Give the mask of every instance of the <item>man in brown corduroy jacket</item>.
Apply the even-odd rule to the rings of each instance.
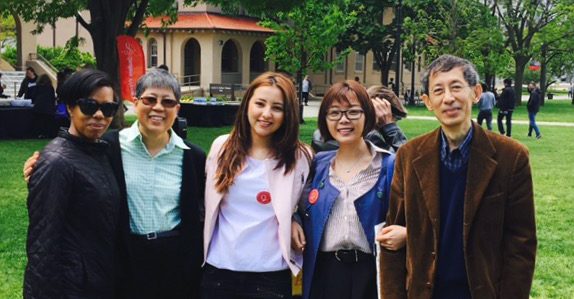
[[[537,244],[531,172],[527,149],[510,138],[486,131],[471,121],[472,104],[478,101],[482,92],[474,66],[467,60],[445,54],[431,63],[423,80],[426,94],[422,97],[428,109],[434,113],[441,127],[407,143],[397,153],[387,225],[402,225],[407,227],[407,246],[401,251],[389,251],[383,248],[379,265],[381,272],[381,298],[528,298],[533,276]]]

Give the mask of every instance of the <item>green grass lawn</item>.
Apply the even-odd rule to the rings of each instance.
[[[513,129],[513,137],[529,148],[533,172],[539,244],[537,258],[535,278],[531,294],[532,298],[574,298],[574,219],[572,215],[574,208],[574,127],[557,127],[541,126],[543,139],[539,140],[526,137],[527,125],[516,125]],[[21,298],[22,280],[25,263],[25,240],[27,225],[26,196],[27,192],[21,172],[23,162],[33,151],[43,147],[48,141],[23,140],[21,141],[0,141],[0,298]],[[547,104],[540,113],[539,120],[574,121],[574,106],[564,101],[555,101]],[[207,151],[212,140],[219,135],[229,132],[230,127],[216,128],[203,128],[189,127],[187,138]],[[399,123],[410,139],[438,127],[436,121],[406,119]],[[301,139],[309,144],[317,121],[309,119],[301,129]],[[411,115],[432,115],[421,108],[408,108]],[[518,119],[526,119],[522,106],[516,113]]]

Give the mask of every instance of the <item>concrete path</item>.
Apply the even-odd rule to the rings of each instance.
[[[551,126],[572,127],[574,127],[574,123],[564,122],[552,122],[540,121],[536,121],[536,125]],[[436,118],[433,116],[408,116],[407,119],[410,120],[429,120],[436,121]],[[513,119],[511,124],[519,124],[528,125],[530,121],[522,120],[517,120]],[[496,123],[496,119],[493,119],[493,127]]]
[[[309,101],[309,105],[304,107],[304,111],[303,114],[305,118],[317,118],[320,104],[320,101]],[[537,121],[537,125],[549,126],[574,127],[574,122],[555,122]],[[411,116],[411,115],[402,121],[409,120],[429,120],[436,121],[436,118],[433,116]],[[514,124],[521,124],[528,125],[529,122],[526,120],[517,120],[513,119],[512,122]],[[494,114],[493,124],[496,125],[496,111]]]

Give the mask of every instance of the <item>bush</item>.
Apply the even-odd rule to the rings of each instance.
[[[74,70],[83,67],[96,65],[96,60],[89,52],[81,52],[78,48],[69,44],[65,47],[56,47],[54,48],[37,46],[37,53],[42,56],[54,66],[59,71],[63,70],[67,68]],[[14,47],[8,46],[2,54],[2,58],[9,62],[9,63],[16,66],[17,60],[17,49]]]
[[[55,68],[59,70],[63,70],[67,68],[74,70],[78,68],[84,67],[87,65],[95,65],[96,61],[94,57],[89,53],[85,52],[81,52],[77,47],[68,47],[64,48],[60,47],[50,48],[45,48],[38,45],[37,52],[52,64]]]
[[[2,58],[7,61],[12,65],[16,65],[17,61],[17,50],[16,48],[11,46],[6,46],[5,49],[4,53],[1,53]]]

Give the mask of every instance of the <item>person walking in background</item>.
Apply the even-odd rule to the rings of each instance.
[[[512,80],[507,78],[503,81],[505,86],[500,96],[498,103],[499,113],[498,111],[497,123],[500,134],[505,135],[511,137],[512,120],[512,116],[515,105],[515,94],[514,90],[512,86]],[[503,124],[503,123],[503,118],[506,118],[506,131]]]
[[[488,130],[492,131],[492,110],[495,105],[495,94],[488,90],[487,85],[483,83],[481,83],[482,88],[483,92],[478,103],[479,112],[477,119],[479,126],[482,126],[483,120],[486,120],[486,125]]]
[[[536,123],[536,115],[539,111],[540,106],[541,102],[541,92],[534,82],[531,82],[528,86],[528,91],[530,92],[530,96],[527,105],[528,114],[529,118],[529,122],[528,137],[532,137],[532,132],[534,129],[537,139],[540,139],[542,136],[538,127]]]
[[[119,101],[112,88],[113,83],[105,73],[93,70],[85,70],[74,73],[62,88],[61,99],[67,105],[72,121],[69,130],[63,132],[46,146],[37,162],[36,169],[29,179],[27,200],[29,221],[26,251],[28,260],[25,271],[23,298],[114,298],[118,282],[118,249],[120,242],[120,190],[106,152],[108,144],[101,139],[119,106]]]
[[[305,106],[309,106],[308,105],[309,94],[312,89],[312,83],[309,79],[308,75],[306,75],[303,80],[302,85],[302,95]]]
[[[37,83],[30,97],[34,105],[33,109],[34,115],[34,126],[38,138],[53,138],[57,132],[55,116],[56,106],[56,97],[52,82],[48,75],[44,74],[38,77]]]
[[[273,72],[267,72],[256,78],[245,91],[231,134],[217,137],[211,146],[206,165],[206,205],[204,239],[204,250],[206,261],[202,285],[202,299],[291,298],[291,274],[297,275],[302,266],[302,254],[291,250],[291,219],[309,172],[312,151],[299,140],[298,101],[294,84],[287,76]]]
[[[29,94],[28,94],[36,85],[37,75],[35,70],[31,67],[27,67],[26,69],[26,73],[25,77],[21,83],[20,88],[18,92],[17,97],[21,98],[21,97],[25,96],[25,98],[30,99]]]
[[[472,105],[477,102],[482,92],[476,68],[466,59],[444,54],[432,62],[422,80],[425,91],[423,99],[427,108],[434,113],[440,125],[438,129],[414,139],[401,147],[397,154],[386,225],[406,225],[407,233],[406,249],[391,252],[383,247],[380,260],[381,286],[381,298],[457,298],[507,298],[528,299],[534,272],[537,242],[534,207],[533,184],[528,152],[525,146],[513,140],[485,130],[471,121]]]

